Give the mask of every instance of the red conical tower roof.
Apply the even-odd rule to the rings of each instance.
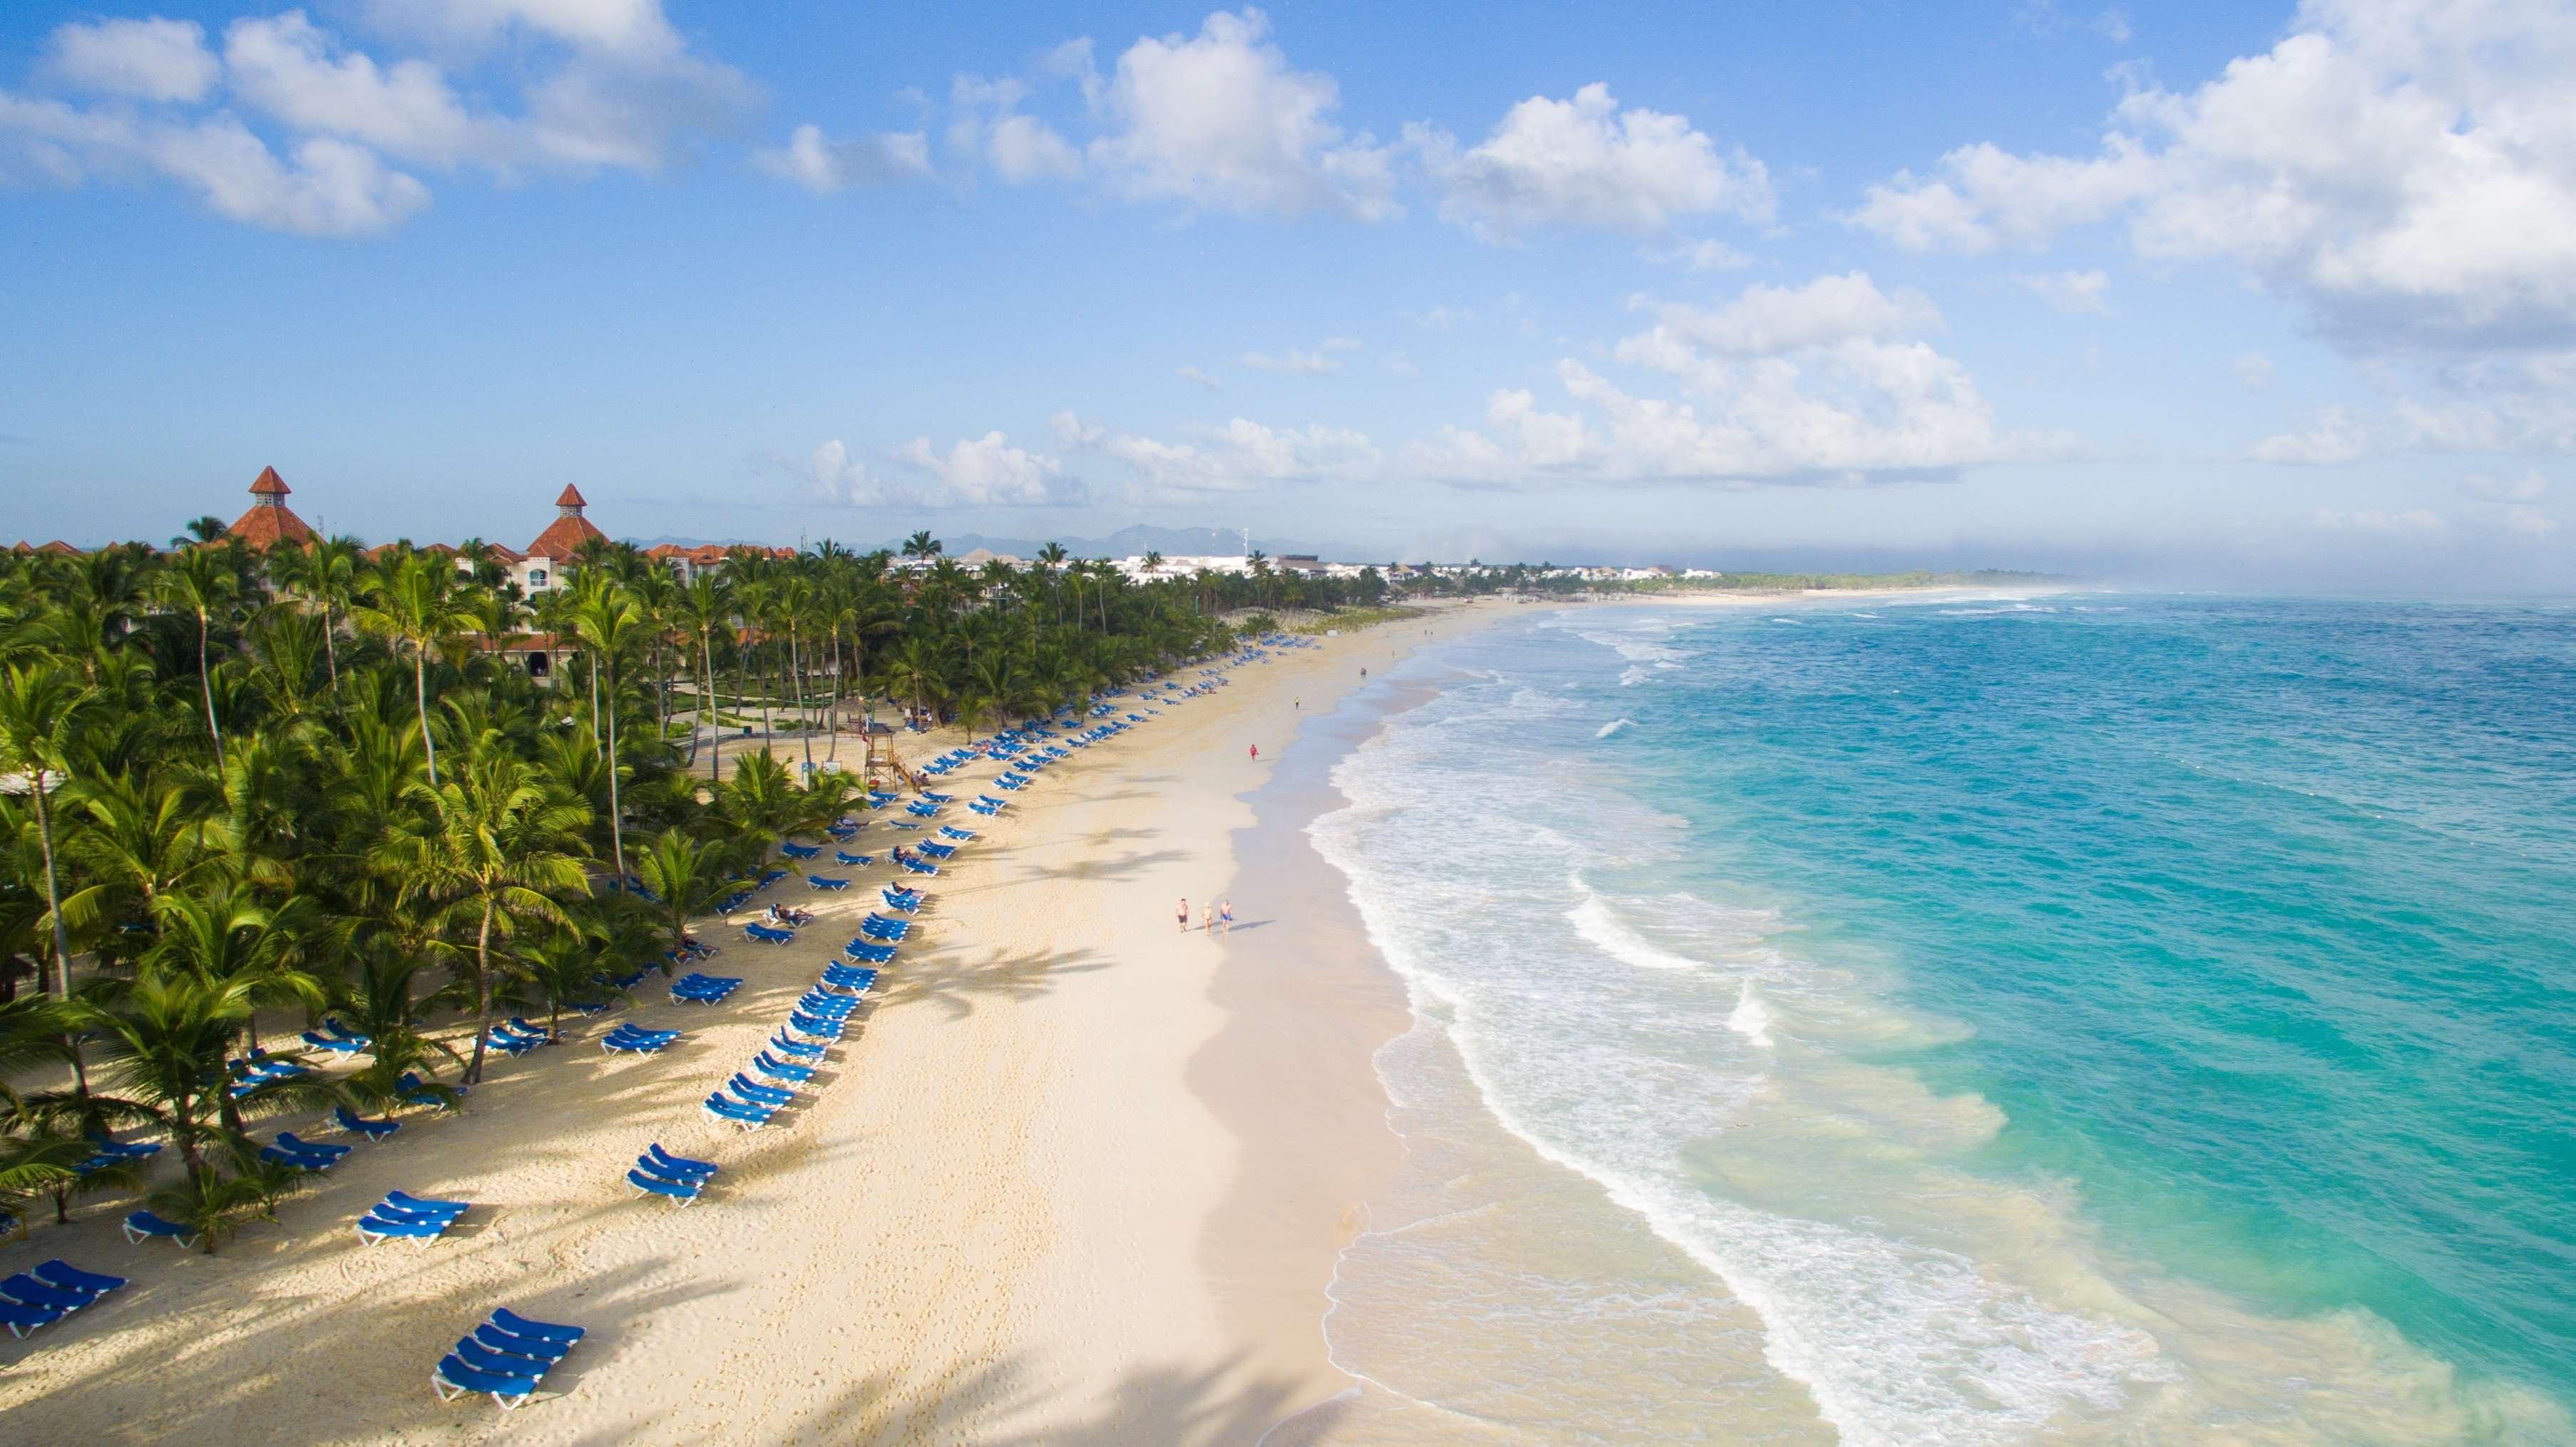
[[[605,535],[582,516],[586,501],[575,486],[568,484],[557,499],[558,518],[524,549],[527,555],[562,560],[571,558],[585,542],[595,539],[605,540]]]
[[[568,483],[556,501],[558,508],[581,508],[586,506],[586,501],[574,485]]]
[[[302,545],[315,541],[318,534],[286,505],[284,500],[290,490],[272,466],[264,468],[249,489],[255,498],[254,505],[228,528],[227,533],[255,549],[264,551],[282,544]]]

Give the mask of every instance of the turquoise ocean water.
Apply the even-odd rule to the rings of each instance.
[[[2576,610],[2548,607],[2063,595],[1791,608],[1539,610],[1415,660],[1409,676],[1443,683],[1335,770],[1347,802],[1312,829],[1412,997],[1419,1024],[1379,1057],[1412,1162],[1342,1262],[1327,1337],[1404,1436],[1507,1440],[2565,1442],[2576,1391]]]

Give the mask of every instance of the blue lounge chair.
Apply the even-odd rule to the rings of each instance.
[[[767,1123],[774,1112],[766,1108],[751,1106],[718,1093],[709,1095],[701,1107],[712,1117],[746,1130],[759,1128]]]
[[[817,875],[810,875],[806,878],[810,888],[819,891],[847,891],[850,887],[850,881],[843,878],[829,878]]]
[[[780,846],[781,853],[787,857],[801,860],[813,858],[820,853],[820,846],[802,845],[791,842],[783,842]]]
[[[938,832],[942,835],[961,842],[974,840],[978,837],[974,831],[943,825]]]
[[[800,1014],[791,1014],[787,1028],[798,1034],[814,1039],[836,1041],[842,1038],[844,1031],[841,1022]]]
[[[336,1106],[334,1110],[334,1119],[341,1129],[363,1135],[370,1143],[380,1143],[400,1129],[400,1122],[390,1119],[370,1120],[357,1116],[345,1106]]]
[[[839,864],[850,867],[867,867],[873,863],[873,856],[857,854],[835,850],[835,858]]]
[[[197,1233],[194,1229],[171,1222],[148,1211],[138,1210],[128,1215],[122,1222],[122,1229],[130,1244],[139,1244],[148,1239],[156,1237],[172,1239],[183,1249],[193,1248]]]
[[[399,1190],[390,1190],[378,1209],[397,1215],[426,1216],[444,1215],[453,1218],[461,1216],[471,1209],[471,1202],[418,1198]]]
[[[578,1343],[586,1334],[586,1328],[549,1323],[525,1318],[504,1307],[495,1309],[490,1318],[491,1324],[515,1336],[530,1337],[561,1344],[567,1347]]]
[[[754,923],[745,926],[746,935],[755,941],[770,944],[784,944],[791,943],[795,937],[793,930],[780,929]]]
[[[301,1036],[304,1042],[316,1049],[345,1054],[359,1053],[364,1047],[356,1042],[324,1035],[314,1031],[305,1031]]]
[[[93,1294],[51,1286],[24,1272],[0,1279],[0,1297],[21,1306],[53,1309],[63,1312],[75,1311],[97,1299]]]
[[[299,1153],[323,1156],[336,1160],[349,1154],[354,1148],[346,1144],[318,1143],[303,1140],[290,1131],[280,1131],[275,1139],[277,1147]]]
[[[519,1336],[505,1331],[487,1322],[476,1327],[470,1335],[471,1340],[488,1350],[507,1354],[549,1367],[561,1361],[570,1351],[570,1344],[536,1337]]]
[[[478,1370],[452,1353],[442,1358],[433,1374],[433,1386],[442,1401],[452,1401],[461,1396],[474,1393],[488,1394],[505,1410],[513,1409],[526,1401],[536,1388],[537,1381],[532,1377]]]
[[[758,881],[756,888],[764,889],[788,877],[788,871],[784,869],[771,869],[763,872]]]
[[[380,1210],[371,1210],[356,1222],[355,1229],[363,1243],[370,1246],[398,1237],[424,1243],[440,1237],[453,1218],[421,1219],[388,1215]]]
[[[647,1031],[621,1026],[603,1035],[601,1045],[604,1052],[658,1053],[682,1037],[680,1031]]]
[[[97,1274],[80,1270],[59,1259],[52,1259],[34,1268],[30,1274],[46,1284],[62,1289],[84,1293],[94,1300],[127,1284],[127,1278]]]
[[[0,1325],[5,1325],[14,1336],[22,1339],[35,1330],[61,1319],[66,1313],[60,1308],[32,1306],[0,1301]]]
[[[150,1157],[163,1149],[161,1143],[131,1142],[119,1142],[104,1134],[93,1132],[88,1137],[100,1155],[132,1161]]]
[[[644,1155],[638,1158],[639,1165],[647,1166],[664,1177],[678,1180],[705,1179],[719,1173],[720,1167],[714,1163],[674,1156],[668,1152],[656,1141],[650,1145]]]
[[[765,1077],[793,1085],[809,1083],[816,1072],[813,1068],[788,1064],[774,1058],[765,1050],[753,1058],[751,1067]]]
[[[828,1047],[822,1044],[796,1041],[789,1038],[783,1029],[765,1044],[767,1048],[800,1060],[818,1060],[828,1058]]]
[[[551,1044],[558,1043],[555,1033],[551,1028],[532,1025],[522,1018],[513,1016],[505,1024],[515,1033],[543,1044]]]
[[[693,1183],[666,1179],[638,1168],[627,1171],[627,1179],[639,1195],[658,1195],[670,1200],[677,1206],[684,1207],[694,1203],[700,1195],[700,1187]]]
[[[539,1043],[511,1033],[505,1027],[495,1025],[484,1037],[487,1048],[512,1056],[526,1053],[536,1048]]]
[[[724,1085],[738,1097],[753,1104],[782,1108],[796,1100],[796,1092],[779,1087],[761,1085],[738,1071]]]

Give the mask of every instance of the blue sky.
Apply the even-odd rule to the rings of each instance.
[[[2300,7],[2000,3],[1927,7],[1494,6],[1459,15],[1023,5],[891,22],[871,7],[652,0],[315,0],[305,5],[11,6],[0,18],[0,535],[160,538],[202,511],[231,515],[261,465],[278,466],[308,518],[369,536],[524,538],[570,480],[617,535],[873,542],[908,531],[1092,537],[1131,522],[1232,527],[1389,555],[2024,565],[2205,582],[2544,589],[2575,575],[2564,488],[2576,425],[2576,13],[2531,0],[2323,0]]]

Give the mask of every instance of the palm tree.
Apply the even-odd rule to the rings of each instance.
[[[213,743],[219,749],[223,740],[217,722],[208,656],[211,621],[217,613],[227,613],[239,596],[239,576],[221,551],[200,545],[174,553],[160,575],[160,592],[169,603],[194,615],[197,623],[197,658],[206,720]]]
[[[637,873],[654,898],[656,915],[669,924],[669,946],[675,953],[686,939],[687,921],[708,912],[731,891],[738,864],[737,852],[721,844],[697,840],[686,829],[672,828],[656,836],[637,858]]]
[[[68,672],[50,661],[12,666],[0,675],[0,768],[25,780],[32,799],[43,863],[46,909],[51,922],[56,996],[65,999],[70,995],[68,936],[62,915],[57,853],[48,794],[66,778],[65,753],[91,692]]]
[[[712,634],[720,626],[730,626],[733,606],[729,591],[713,573],[701,570],[693,576],[674,604],[679,617],[699,635],[703,668],[699,689],[698,726],[711,731],[710,781],[718,776],[722,735],[722,715],[715,692]],[[691,763],[695,760],[697,737],[693,730],[691,745]]]
[[[332,687],[336,691],[339,679],[336,652],[337,621],[356,593],[364,552],[357,539],[342,535],[301,546],[274,549],[269,556],[270,570],[280,585],[321,607],[327,666]]]
[[[226,1085],[225,1054],[253,1018],[260,983],[252,979],[212,980],[185,974],[166,976],[148,972],[110,999],[79,997],[65,1006],[73,1028],[100,1041],[106,1093],[90,1097],[89,1105],[105,1119],[144,1123],[168,1134],[191,1175],[204,1169],[209,1145],[237,1138],[228,1121],[274,1108],[330,1104],[340,1099],[339,1087],[316,1075],[262,1081],[235,1097]]]
[[[927,530],[920,530],[908,537],[902,546],[902,555],[908,559],[924,560],[938,557],[944,550],[944,545]]]
[[[476,621],[464,601],[454,595],[454,569],[432,553],[402,556],[391,570],[375,569],[369,600],[351,611],[356,624],[411,652],[415,668],[415,690],[419,727],[430,785],[437,786],[437,761],[426,698],[426,659],[451,639],[473,627]]]
[[[453,1047],[426,1034],[422,1024],[428,1012],[456,1003],[461,992],[453,984],[423,993],[417,979],[428,963],[393,939],[380,939],[362,953],[359,966],[336,1009],[355,1029],[369,1037],[368,1065],[344,1078],[351,1095],[372,1109],[389,1110],[426,1096],[447,1107],[459,1092],[434,1080],[438,1063],[461,1066],[464,1060]],[[423,1077],[421,1084],[406,1087],[402,1082],[407,1075]]]
[[[40,1197],[51,1198],[57,1223],[69,1223],[68,1202],[75,1195],[138,1187],[142,1179],[139,1171],[127,1163],[91,1164],[99,1154],[98,1144],[82,1129],[75,1113],[49,1110],[22,1116],[21,1132],[0,1139],[0,1217],[26,1218],[29,1206]]]
[[[566,913],[554,895],[582,892],[588,882],[575,848],[590,814],[586,807],[542,786],[527,763],[495,749],[472,759],[446,784],[413,786],[419,812],[371,851],[376,868],[401,881],[400,900],[425,909],[431,922],[449,929],[472,928],[472,946],[449,945],[468,984],[479,1028],[466,1079],[480,1082],[495,993],[494,944],[529,922],[561,923]]]
[[[584,573],[578,585],[580,593],[571,618],[577,634],[590,646],[597,661],[606,665],[608,700],[606,711],[608,776],[613,867],[621,887],[627,876],[622,846],[622,808],[619,786],[622,759],[617,742],[618,661],[642,636],[646,627],[639,604],[631,592],[602,573]]]

